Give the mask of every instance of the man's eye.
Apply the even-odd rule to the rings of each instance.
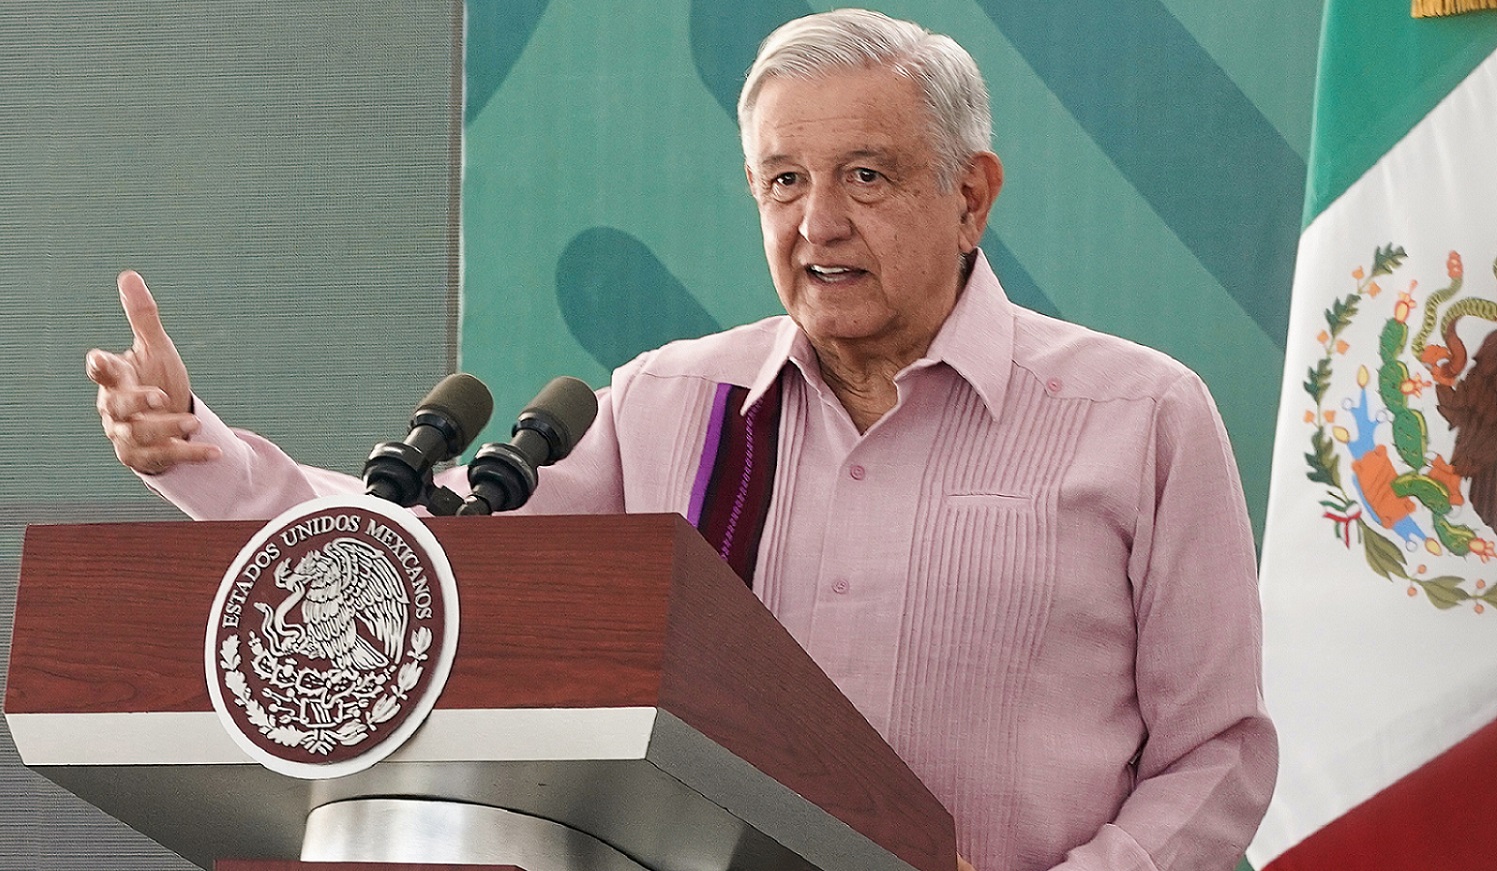
[[[855,180],[864,184],[870,184],[879,180],[881,176],[879,172],[866,168],[856,168],[853,173]]]
[[[787,202],[796,197],[801,186],[802,178],[797,172],[787,171],[770,177],[765,195],[777,201]]]

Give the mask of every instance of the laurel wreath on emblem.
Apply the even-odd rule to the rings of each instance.
[[[365,740],[379,725],[394,717],[422,675],[434,635],[427,627],[419,627],[411,633],[405,663],[367,672],[335,667],[323,670],[296,667],[294,659],[274,654],[252,630],[248,634],[252,669],[267,685],[262,691],[270,705],[263,705],[253,697],[246,675],[241,671],[240,636],[236,633],[223,639],[219,659],[224,672],[224,683],[260,733],[281,746],[300,747],[313,754],[328,755],[336,745],[351,746]]]
[[[1484,422],[1497,420],[1497,331],[1489,335],[1468,373],[1466,350],[1454,327],[1461,318],[1471,316],[1497,322],[1497,301],[1466,297],[1441,310],[1463,287],[1463,267],[1459,253],[1451,251],[1445,265],[1450,284],[1427,297],[1419,330],[1410,337],[1408,321],[1415,310],[1415,280],[1399,296],[1379,335],[1376,376],[1364,364],[1357,369],[1357,393],[1339,409],[1324,407],[1332,382],[1334,360],[1351,347],[1343,336],[1366,300],[1382,292],[1378,279],[1394,275],[1407,257],[1405,250],[1392,244],[1375,249],[1371,270],[1354,269],[1355,290],[1324,310],[1327,328],[1316,338],[1325,350],[1302,385],[1316,405],[1305,417],[1312,425],[1307,478],[1328,488],[1320,503],[1338,538],[1349,550],[1354,540],[1362,546],[1368,564],[1380,577],[1407,580],[1410,597],[1422,591],[1435,607],[1449,610],[1469,601],[1476,614],[1497,603],[1497,589],[1480,580],[1449,574],[1426,577],[1423,564],[1411,571],[1405,551],[1414,552],[1421,546],[1432,556],[1476,557],[1484,564],[1497,554],[1495,543],[1451,515],[1468,500],[1489,531],[1497,517],[1497,426],[1488,431]],[[1438,410],[1457,434],[1450,459],[1429,451],[1427,420],[1408,400],[1434,387]],[[1353,457],[1351,481],[1343,480],[1337,444]],[[1378,443],[1376,434],[1387,423],[1392,444]],[[1430,343],[1438,323],[1440,344]],[[1375,408],[1368,387],[1383,408]],[[1412,355],[1414,369],[1403,357]],[[1350,418],[1337,420],[1343,410]]]

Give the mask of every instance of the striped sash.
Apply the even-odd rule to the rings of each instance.
[[[752,588],[754,569],[772,495],[777,456],[781,401],[781,385],[778,380],[743,414],[738,414],[749,388],[724,383],[717,386],[687,518],[743,580]]]

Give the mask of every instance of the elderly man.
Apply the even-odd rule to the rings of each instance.
[[[977,245],[1003,177],[991,150],[987,91],[970,56],[951,40],[871,12],[845,10],[792,21],[767,38],[743,88],[739,112],[749,186],[759,208],[769,269],[788,315],[648,352],[614,373],[595,425],[569,459],[547,470],[529,510],[544,512],[681,512],[709,534],[772,611],[956,816],[959,847],[978,869],[1230,869],[1251,836],[1272,791],[1277,749],[1259,689],[1260,636],[1252,543],[1234,463],[1221,422],[1200,379],[1164,355],[1012,306]],[[125,272],[119,285],[136,343],[126,354],[89,353],[103,422],[121,460],[194,517],[268,516],[314,495],[361,489],[355,478],[299,466],[262,438],[225,427],[193,394],[140,276]],[[735,524],[713,524],[724,491],[742,512]]]

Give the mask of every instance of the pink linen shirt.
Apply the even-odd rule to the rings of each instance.
[[[750,387],[746,408],[778,377],[783,383],[779,465],[755,573],[755,592],[955,816],[960,851],[981,871],[1068,869],[1231,871],[1254,832],[1273,789],[1277,741],[1261,700],[1260,617],[1250,525],[1225,429],[1200,378],[1163,354],[1013,306],[981,255],[967,286],[927,354],[897,375],[898,404],[862,435],[823,380],[809,341],[788,318],[779,317],[647,353],[615,372],[592,429],[569,458],[542,471],[540,488],[525,510],[536,513],[688,512],[718,383]],[[225,451],[219,462],[178,467],[147,482],[193,517],[267,517],[315,495],[363,490],[357,478],[298,465],[265,439],[227,427],[199,402],[200,434]],[[462,469],[443,473],[446,485],[466,490]]]

